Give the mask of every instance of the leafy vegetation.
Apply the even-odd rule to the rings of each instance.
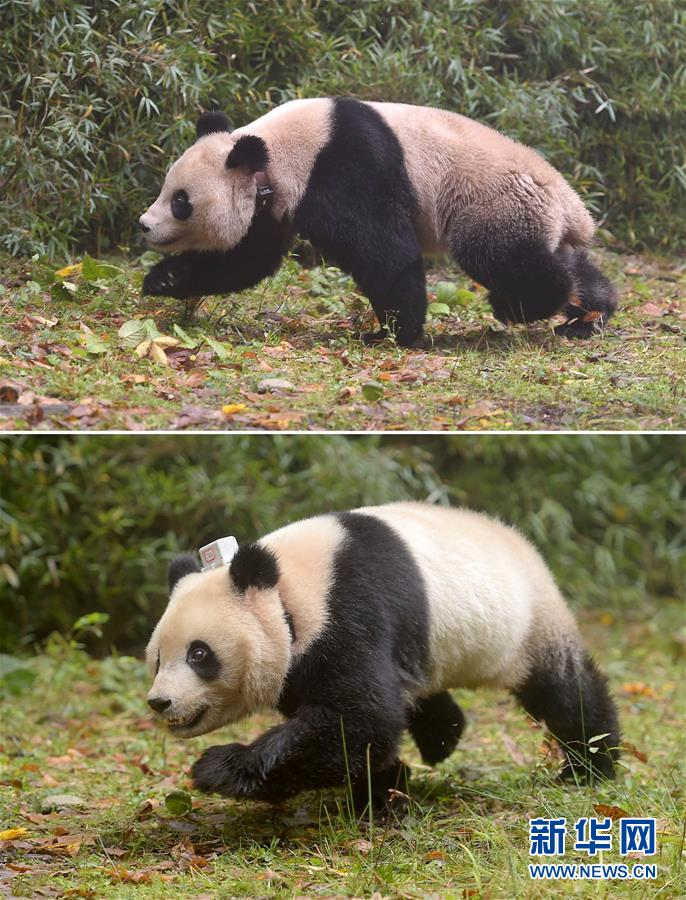
[[[302,269],[291,258],[274,278],[243,294],[207,300],[198,307],[169,300],[149,302],[140,298],[141,271],[123,262],[120,268],[85,256],[82,261],[57,269],[42,262],[8,261],[0,288],[0,429],[96,429],[359,430],[410,429],[427,430],[676,429],[686,426],[686,393],[682,361],[686,319],[686,271],[680,262],[605,253],[601,267],[620,285],[621,308],[604,333],[582,343],[555,337],[549,323],[506,328],[495,321],[482,291],[453,269],[434,268],[430,273],[429,346],[421,351],[402,351],[390,343],[367,349],[356,336],[373,325],[371,306],[337,268]]]
[[[326,0],[289,0],[275,4],[266,0],[184,0],[173,4],[157,0],[111,0],[106,4],[44,0],[0,0],[0,46],[5,64],[0,72],[0,186],[0,244],[14,254],[43,253],[54,259],[84,247],[97,253],[131,243],[138,214],[148,206],[170,161],[192,140],[194,120],[201,108],[224,107],[238,125],[293,97],[338,94],[442,106],[483,120],[536,147],[569,177],[608,231],[630,246],[680,250],[686,246],[682,221],[686,190],[684,162],[686,83],[686,10],[669,0],[502,0],[498,3],[475,3],[471,0],[371,0],[359,5]]]
[[[94,612],[110,615],[106,627],[88,618],[79,628],[101,627],[103,639],[90,638],[91,648],[140,649],[166,602],[166,565],[176,553],[191,551],[229,532],[244,542],[294,520],[329,510],[406,499],[427,499],[479,508],[513,523],[536,542],[574,605],[601,609],[621,617],[642,609],[646,595],[669,603],[683,597],[684,516],[683,437],[654,435],[598,436],[374,436],[147,436],[35,436],[0,439],[0,481],[4,485],[0,505],[0,648],[12,653],[56,629],[67,634],[75,618]]]
[[[598,606],[584,615],[583,630],[608,675],[618,701],[624,741],[623,772],[617,782],[579,789],[558,783],[556,750],[508,698],[499,693],[459,691],[458,700],[468,714],[469,725],[457,753],[434,770],[423,766],[408,739],[401,755],[413,768],[408,816],[359,822],[349,817],[344,792],[305,793],[283,808],[237,802],[193,793],[187,777],[190,762],[208,745],[221,741],[254,739],[274,720],[266,715],[187,743],[169,741],[154,728],[143,707],[147,678],[139,661],[121,655],[93,661],[70,639],[53,636],[41,655],[23,662],[28,681],[6,696],[1,708],[0,762],[3,788],[0,800],[1,889],[15,897],[49,896],[98,898],[235,897],[353,896],[357,897],[542,898],[569,893],[579,897],[682,897],[686,892],[683,864],[684,759],[683,630],[681,607],[647,595],[640,606],[628,607],[616,618]],[[602,854],[602,862],[652,862],[658,867],[655,881],[535,883],[528,876],[528,818],[568,818],[568,853],[554,862],[576,863],[601,861],[571,848],[572,823],[581,816],[613,817],[614,848]],[[657,818],[657,855],[646,859],[617,855],[618,815]],[[498,458],[500,441],[491,441],[489,455]],[[480,438],[462,439],[459,444],[479,444]]]

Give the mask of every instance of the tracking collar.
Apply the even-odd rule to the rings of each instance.
[[[270,184],[267,176],[264,171],[259,171],[255,173],[255,179],[257,187],[256,200],[255,215],[257,215],[270,205],[274,194],[274,190]]]

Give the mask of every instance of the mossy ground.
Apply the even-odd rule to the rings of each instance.
[[[68,429],[394,430],[571,430],[674,429],[686,426],[686,401],[683,356],[686,327],[686,270],[677,261],[599,252],[601,266],[619,285],[622,307],[603,335],[581,342],[557,338],[548,322],[505,329],[492,318],[484,293],[451,268],[431,268],[429,282],[456,281],[464,297],[445,314],[431,317],[426,331],[433,342],[431,349],[404,351],[389,343],[368,349],[355,336],[374,324],[368,303],[337,269],[322,267],[304,270],[290,259],[274,278],[243,294],[206,300],[195,310],[178,301],[140,298],[141,264],[121,263],[122,273],[87,279],[78,270],[56,278],[70,283],[69,289],[54,284],[54,269],[37,262],[7,261],[0,304],[0,427]],[[135,319],[151,319],[163,340],[141,357],[117,335],[122,325]]]
[[[555,778],[556,760],[547,757],[543,733],[503,694],[457,692],[470,722],[458,752],[436,769],[424,768],[408,739],[402,755],[414,767],[409,815],[399,820],[358,822],[347,813],[345,792],[303,795],[281,808],[192,794],[192,810],[183,815],[164,804],[174,790],[190,791],[187,769],[202,748],[219,741],[255,738],[270,720],[264,716],[184,745],[165,739],[146,716],[144,701],[146,679],[140,664],[126,657],[93,661],[58,637],[28,665],[36,680],[7,699],[2,709],[2,803],[0,829],[23,829],[1,844],[0,889],[14,896],[150,898],[154,897],[317,896],[540,898],[563,895],[591,897],[679,897],[685,895],[684,863],[683,609],[661,599],[615,621],[609,614],[588,614],[582,624],[587,640],[609,677],[619,705],[625,744],[623,775],[615,782],[592,788],[561,785]],[[594,807],[602,805],[659,820],[656,881],[534,882],[528,876],[528,818],[566,816],[569,823],[582,816],[603,816]],[[85,802],[82,810],[41,813],[46,795],[72,793]],[[562,862],[589,862],[587,855],[569,849]],[[602,855],[602,863],[625,861],[615,849]]]

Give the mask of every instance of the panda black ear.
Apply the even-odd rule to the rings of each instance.
[[[218,111],[209,111],[201,114],[196,124],[196,134],[198,139],[211,133],[220,132],[230,132],[231,128],[229,120],[225,113]]]
[[[268,152],[267,147],[263,139],[255,135],[244,135],[237,140],[226,161],[226,167],[230,169],[242,166],[252,172],[262,171],[266,168],[268,161]]]
[[[179,580],[186,575],[192,573],[200,571],[200,567],[195,558],[189,555],[183,555],[176,558],[170,563],[168,571],[168,580],[170,593],[173,590]]]
[[[242,592],[252,586],[263,589],[274,588],[280,576],[278,564],[276,557],[270,550],[256,543],[241,545],[231,561],[230,568],[230,574],[236,587]]]

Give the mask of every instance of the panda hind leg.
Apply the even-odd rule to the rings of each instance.
[[[461,242],[453,255],[460,266],[468,275],[489,289],[489,302],[496,318],[506,324],[520,324],[547,319],[559,312],[573,294],[574,281],[568,266],[563,258],[549,250],[542,241],[535,239],[523,239],[508,246],[499,245],[486,231],[478,242],[479,235],[470,234],[468,243]]]
[[[408,725],[410,733],[418,748],[425,763],[435,765],[449,756],[455,749],[464,730],[466,720],[463,712],[448,692],[442,692],[419,700],[411,710]]]
[[[535,719],[542,720],[561,746],[567,760],[561,774],[562,778],[582,782],[613,778],[615,774],[615,762],[619,756],[620,735],[617,711],[605,678],[589,655],[577,646],[554,646],[514,692],[526,711]]]
[[[566,253],[566,260],[575,282],[575,290],[573,295],[561,311],[568,320],[555,328],[556,334],[576,338],[586,338],[601,330],[617,308],[618,296],[616,288],[591,260],[585,250],[575,249]]]

